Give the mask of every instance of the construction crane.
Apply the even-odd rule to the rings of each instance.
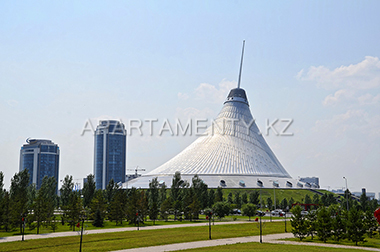
[[[138,166],[137,165],[135,169],[126,169],[129,171],[135,171],[135,177],[138,177],[138,171],[145,171],[145,169],[143,168],[141,168]]]

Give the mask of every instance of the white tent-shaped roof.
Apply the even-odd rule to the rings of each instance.
[[[196,173],[209,187],[214,188],[218,186],[235,187],[270,187],[274,186],[279,187],[302,187],[302,183],[293,180],[278,160],[264,139],[257,126],[250,111],[248,100],[245,91],[239,87],[231,90],[214,124],[208,128],[203,136],[201,136],[181,152],[177,155],[162,165],[148,173],[138,178],[125,183],[126,187],[136,187],[147,188],[151,179],[155,177],[160,181],[170,187],[172,178],[175,172],[179,171],[184,179],[191,183],[191,179]]]

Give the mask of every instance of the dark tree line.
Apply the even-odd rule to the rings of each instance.
[[[15,174],[11,181],[11,186],[9,192],[3,188],[4,175],[0,171],[0,229],[7,231],[21,229],[23,224],[23,217],[30,230],[36,229],[37,234],[42,227],[49,228],[55,231],[58,224],[67,225],[74,231],[77,224],[83,218],[91,221],[93,225],[99,227],[103,226],[105,220],[113,221],[117,226],[126,222],[133,224],[145,222],[148,218],[154,222],[159,219],[168,220],[169,216],[174,216],[174,220],[197,220],[202,211],[212,212],[215,217],[222,218],[231,214],[233,209],[242,209],[242,214],[251,217],[255,215],[258,207],[262,206],[264,202],[260,202],[260,196],[257,190],[247,192],[235,191],[234,195],[230,192],[225,199],[222,188],[210,189],[196,174],[192,179],[191,184],[187,181],[183,180],[180,173],[176,172],[172,180],[172,185],[169,189],[164,183],[159,183],[156,177],[150,181],[148,190],[136,189],[122,189],[111,178],[105,190],[96,190],[94,176],[88,175],[82,191],[74,191],[74,184],[72,176],[66,176],[63,180],[59,198],[56,194],[56,180],[52,177],[43,178],[41,188],[37,190],[34,185],[29,185],[29,173],[25,170]],[[313,198],[307,195],[303,201],[305,203],[309,202],[318,205],[338,205],[332,194],[325,194],[320,197],[314,194]],[[360,204],[351,200],[349,202],[349,206],[364,212],[378,206],[363,197]],[[287,199],[283,198],[276,205],[283,209],[290,209],[294,202],[293,198]],[[348,219],[349,215],[336,217],[337,223],[343,222]],[[318,232],[309,230],[306,234],[312,236]],[[271,209],[272,201],[268,198],[266,204]],[[345,206],[347,202],[343,200],[341,206]],[[334,231],[334,235],[340,232]]]
[[[345,239],[353,242],[357,245],[360,242],[365,242],[365,236],[372,237],[378,228],[378,224],[373,214],[378,206],[377,200],[368,200],[364,192],[359,202],[352,200],[351,197],[346,198],[339,204],[336,199],[326,194],[325,194],[320,198],[315,196],[312,203],[319,204],[315,210],[311,210],[307,212],[303,212],[304,209],[299,205],[298,205],[292,209],[293,215],[291,221],[292,233],[301,240],[309,236],[313,239],[315,235],[320,241],[326,242],[329,240],[333,240],[338,242]],[[346,196],[351,193],[346,190]],[[347,199],[348,201],[348,212],[347,209]]]
[[[202,210],[209,209],[214,212],[217,217],[221,218],[230,214],[232,209],[250,204],[243,213],[251,217],[252,205],[256,206],[259,202],[259,194],[253,190],[249,195],[245,192],[241,195],[237,193],[234,200],[230,202],[224,199],[222,188],[211,189],[196,175],[192,178],[191,185],[181,178],[181,174],[177,172],[173,177],[172,185],[169,189],[165,184],[159,184],[157,177],[150,181],[149,190],[135,189],[121,189],[111,178],[105,190],[96,190],[94,178],[91,174],[87,176],[87,181],[84,185],[82,191],[74,191],[74,184],[72,176],[66,176],[62,181],[59,198],[56,194],[56,180],[52,177],[43,177],[41,188],[37,190],[34,184],[29,186],[29,173],[24,170],[15,174],[11,181],[11,186],[9,192],[3,189],[4,174],[0,171],[0,229],[8,231],[20,228],[20,233],[23,223],[23,217],[30,230],[35,230],[39,234],[41,227],[56,230],[58,224],[68,225],[73,231],[82,217],[92,221],[93,225],[99,227],[103,226],[105,220],[113,221],[117,226],[125,221],[134,224],[145,222],[148,218],[154,221],[158,219],[168,220],[168,217],[173,215],[175,220],[197,220]]]

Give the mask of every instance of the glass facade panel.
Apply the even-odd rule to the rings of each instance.
[[[30,180],[29,184],[33,183],[32,182],[33,176],[33,167],[34,159],[34,155],[33,153],[31,154],[25,154],[23,157],[23,165],[24,163],[23,167],[25,167],[22,169],[27,169],[30,175]]]
[[[101,189],[102,188],[103,168],[103,134],[99,135],[95,135],[96,140],[95,153],[96,151],[95,158],[95,171],[94,171],[96,187],[97,189]]]

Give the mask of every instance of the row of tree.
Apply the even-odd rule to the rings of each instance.
[[[292,209],[293,215],[291,219],[292,233],[301,240],[308,236],[310,236],[312,240],[316,236],[325,243],[329,238],[339,242],[340,240],[347,239],[353,242],[357,245],[358,242],[364,242],[366,233],[370,237],[372,237],[374,233],[378,228],[378,224],[373,214],[372,210],[368,209],[365,211],[362,210],[362,206],[358,205],[351,207],[348,212],[347,209],[337,204],[333,204],[328,207],[321,206],[316,210],[312,210],[306,213],[301,211],[304,209],[298,205]]]
[[[232,209],[242,209],[243,214],[250,217],[256,215],[256,210],[260,205],[260,196],[258,190],[253,190],[248,193],[236,191],[233,196],[231,192],[224,200],[222,188],[210,189],[196,174],[192,179],[192,185],[182,179],[180,173],[176,172],[173,177],[171,187],[167,188],[165,184],[160,185],[156,177],[150,182],[148,190],[136,189],[122,189],[111,179],[105,190],[96,190],[94,175],[88,175],[82,191],[75,191],[72,176],[65,176],[60,192],[60,197],[56,197],[56,182],[54,178],[43,177],[41,188],[37,190],[33,184],[29,186],[29,173],[24,170],[15,174],[11,181],[11,186],[9,192],[3,189],[3,175],[0,171],[0,227],[6,231],[20,227],[20,233],[23,222],[23,218],[30,229],[36,229],[38,234],[41,226],[51,228],[54,232],[60,220],[63,225],[67,224],[74,230],[77,223],[83,218],[92,220],[94,226],[103,226],[104,220],[114,221],[117,225],[126,220],[130,223],[144,222],[148,217],[154,221],[158,219],[168,220],[169,215],[174,215],[174,219],[179,220],[186,219],[191,220],[198,219],[201,211],[207,209],[213,212],[215,216],[221,218],[232,213]],[[313,203],[326,206],[337,203],[336,199],[330,194],[326,194],[321,197],[315,194],[312,200],[307,194],[302,203]],[[294,202],[293,197],[288,200],[284,198],[276,205],[283,209],[290,209]],[[359,205],[374,208],[374,203],[363,200]],[[269,209],[273,207],[270,197],[266,202]],[[358,204],[350,200],[348,206],[358,206]],[[346,204],[345,200],[341,204]]]

